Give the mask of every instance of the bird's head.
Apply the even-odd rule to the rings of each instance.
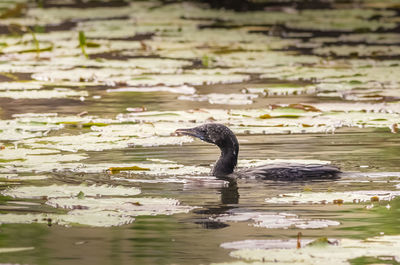
[[[235,135],[229,128],[224,125],[215,123],[209,123],[197,127],[186,129],[180,129],[176,130],[176,134],[181,135],[186,135],[198,138],[206,142],[217,145],[221,151],[221,155],[219,159],[214,166],[212,171],[212,175],[220,177],[229,175],[233,172],[235,167],[236,167],[239,150],[239,144]]]
[[[238,142],[235,135],[229,128],[222,124],[214,123],[205,124],[197,127],[186,129],[179,129],[175,131],[178,135],[186,135],[198,138],[206,142],[217,145],[222,150],[226,148],[232,148],[238,152]]]

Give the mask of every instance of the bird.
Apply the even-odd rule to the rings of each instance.
[[[193,128],[179,129],[175,131],[176,135],[182,136],[184,135],[194,137],[206,142],[218,146],[221,152],[219,159],[216,161],[210,175],[221,178],[244,179],[256,179],[286,181],[304,180],[325,179],[333,179],[338,178],[341,172],[339,168],[331,165],[313,164],[287,163],[282,163],[270,164],[254,167],[241,169],[235,171],[237,164],[239,149],[239,143],[236,136],[227,126],[217,123],[208,123]]]

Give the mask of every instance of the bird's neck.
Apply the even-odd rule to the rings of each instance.
[[[215,176],[220,177],[232,174],[237,164],[238,153],[239,151],[238,145],[234,145],[229,147],[223,147],[225,148],[220,147],[221,151],[221,154],[212,171],[212,175]]]

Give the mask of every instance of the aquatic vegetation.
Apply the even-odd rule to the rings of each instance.
[[[119,226],[128,224],[133,223],[135,219],[130,216],[125,216],[114,211],[91,212],[83,210],[78,211],[71,211],[67,214],[47,214],[43,213],[29,214],[31,213],[23,214],[16,214],[12,213],[4,214],[0,215],[0,223],[5,224],[28,224],[37,223],[51,225],[55,224],[60,225],[68,226],[75,225],[83,225],[97,227],[104,227]]]
[[[200,187],[224,187],[228,186],[228,182],[224,180],[218,179],[212,176],[193,175],[195,174],[209,174],[210,169],[205,169],[204,172],[199,172],[190,167],[188,169],[184,166],[185,171],[181,170],[176,176],[172,177],[165,177],[161,178],[147,177],[147,178],[135,176],[136,177],[111,177],[113,180],[130,182],[133,183],[148,183],[152,184],[161,183],[172,183],[183,184],[183,190],[192,190],[196,189]],[[172,172],[166,171],[162,174],[157,174],[157,176],[166,175],[177,172],[173,168]],[[132,171],[128,173],[132,175]],[[147,174],[151,176],[153,174]],[[205,171],[207,170],[207,173]]]
[[[381,45],[382,46],[376,46],[356,45],[358,46],[350,45],[341,45],[339,46],[332,46],[321,48],[317,48],[313,50],[314,53],[320,55],[344,56],[357,56],[361,57],[366,56],[372,56],[376,57],[383,56],[393,56],[400,55],[400,47],[393,47]]]
[[[270,213],[256,212],[234,212],[228,214],[215,217],[214,220],[222,222],[237,222],[250,221],[250,220],[254,222],[253,226],[265,228],[270,229],[287,229],[291,228],[308,229],[313,229],[324,228],[330,226],[335,226],[340,225],[340,222],[330,220],[301,218],[294,214],[282,212],[278,213],[268,212]]]
[[[184,85],[182,86],[169,87],[165,86],[145,87],[130,87],[113,89],[109,89],[106,91],[110,93],[117,92],[167,92],[185,94],[194,94],[196,90],[195,89],[195,88],[188,86]]]
[[[37,199],[46,198],[46,204],[55,208],[62,208],[70,211],[65,214],[55,214],[51,213],[41,214],[16,214],[10,213],[0,215],[0,223],[41,223],[65,225],[69,225],[76,224],[101,227],[118,226],[131,223],[135,220],[133,216],[144,215],[168,215],[178,213],[186,213],[195,208],[188,206],[181,206],[178,200],[163,198],[119,198],[122,196],[132,196],[140,194],[140,189],[131,187],[116,187],[104,185],[100,186],[70,185],[53,185],[49,186],[23,186],[2,191],[2,195],[17,198],[35,198]]]
[[[300,104],[278,105],[264,109],[229,110],[209,109],[182,111],[144,111],[118,115],[114,119],[91,116],[63,116],[51,113],[14,115],[14,119],[0,121],[5,126],[0,133],[3,140],[14,141],[12,146],[8,145],[0,152],[0,162],[5,168],[28,172],[29,170],[50,171],[57,168],[90,170],[93,166],[82,167],[71,162],[81,161],[89,157],[83,152],[130,148],[137,146],[151,146],[178,145],[194,141],[189,137],[179,137],[172,135],[176,129],[184,127],[193,127],[197,124],[205,123],[210,121],[218,121],[229,125],[235,133],[242,134],[310,133],[333,132],[344,127],[353,127],[392,128],[398,121],[399,105],[395,103],[365,104],[325,103],[319,103],[312,105]],[[114,165],[98,165],[96,172],[102,171]],[[224,103],[221,99],[214,103]],[[135,166],[130,164],[120,166]],[[178,171],[172,174],[180,174]]]
[[[264,249],[260,248],[246,249],[246,248],[234,251],[229,254],[233,257],[243,259],[249,262],[270,262],[293,263],[318,264],[327,260],[335,264],[349,264],[349,260],[361,257],[376,257],[380,262],[386,257],[396,261],[400,258],[396,254],[400,249],[398,236],[382,236],[380,237],[373,237],[366,240],[343,239],[339,240],[338,244],[326,244],[323,246],[306,246],[299,249],[295,248],[286,248],[280,247],[278,243],[276,248]],[[237,264],[234,262],[230,263],[223,263],[226,264]]]
[[[86,91],[75,91],[70,89],[62,88],[57,88],[53,90],[33,90],[27,91],[29,90],[0,92],[0,98],[3,97],[7,98],[20,99],[26,98],[31,99],[44,99],[55,98],[78,97],[84,97],[89,95]]]
[[[85,33],[83,31],[79,31],[79,45],[82,51],[82,53],[87,59],[88,57],[88,56],[86,52],[86,48],[87,46]]]
[[[25,176],[21,176],[17,174],[0,174],[0,180],[3,180],[8,182],[21,181],[32,181],[49,179],[50,177],[45,175],[41,175]]]
[[[323,264],[328,260],[335,264],[357,263],[361,259],[371,259],[376,263],[397,261],[399,229],[392,222],[398,219],[399,173],[397,169],[398,145],[397,137],[400,111],[399,4],[397,0],[385,1],[368,0],[359,2],[307,1],[291,5],[287,2],[245,1],[249,6],[236,12],[228,8],[210,8],[198,2],[114,1],[39,1],[11,0],[0,3],[0,162],[1,209],[2,252],[20,251],[21,258],[5,256],[4,263],[43,263],[44,256],[51,264],[55,257],[67,257],[58,248],[78,245],[87,240],[98,256],[113,264],[116,257],[97,252],[97,243],[110,244],[122,259],[127,255],[137,263],[186,263],[196,257],[201,264],[224,259],[213,254],[220,243],[227,240],[221,247],[234,250],[230,255],[239,259],[228,264],[294,263]],[[241,179],[234,183],[209,176],[217,151],[187,136],[181,137],[174,134],[176,129],[194,127],[207,122],[227,124],[238,136],[241,146],[239,168],[274,163],[336,164],[345,172],[340,180],[302,183],[258,182]],[[83,258],[72,253],[70,258],[95,263],[90,257],[90,249]],[[141,253],[128,251],[121,242],[130,242]],[[293,238],[298,230],[302,230],[301,249]],[[182,259],[174,260],[172,248],[179,249]],[[68,229],[49,229],[45,226],[62,225]],[[207,243],[198,237],[199,228],[207,238]],[[319,239],[321,233],[338,240]],[[113,230],[105,227],[131,225]],[[97,227],[95,238],[91,234],[95,229],[80,226]],[[380,237],[370,237],[376,233],[388,234]],[[51,249],[52,256],[44,253],[44,249]],[[309,8],[317,2],[319,8]],[[28,236],[16,237],[17,232]],[[376,214],[385,218],[373,219]]]
[[[254,93],[261,94],[265,96],[283,96],[294,95],[307,94],[311,94],[316,93],[316,87],[314,86],[275,86],[271,85],[273,86],[256,86],[246,87],[244,91],[244,92],[249,93]]]
[[[116,196],[132,196],[140,194],[140,189],[131,187],[116,187],[104,185],[100,186],[93,185],[89,186],[85,185],[57,185],[53,185],[36,187],[38,186],[23,186],[2,191],[2,195],[9,196],[15,198],[40,198],[44,197],[48,198],[75,197],[82,193],[87,197]]]
[[[251,100],[258,97],[258,96],[254,94],[218,94],[214,93],[212,94],[202,95],[180,96],[178,98],[179,100],[200,101],[207,101],[211,104],[237,105],[243,105],[252,104],[254,100]]]
[[[135,216],[142,215],[173,214],[182,212],[185,213],[195,208],[193,207],[179,205],[179,201],[178,200],[163,198],[85,198],[84,199],[74,198],[51,199],[46,202],[46,204],[56,208],[73,209],[71,210],[77,209],[92,210],[93,212],[100,211],[113,211],[125,213],[127,215]]]
[[[168,215],[178,213],[186,213],[195,207],[179,206],[178,201],[169,199],[138,198],[132,199],[90,199],[86,198],[82,199],[77,198],[74,205],[73,200],[69,199],[57,200],[51,199],[46,203],[51,206],[73,209],[66,214],[4,214],[0,215],[0,223],[42,223],[50,225],[54,224],[63,225],[83,225],[97,227],[105,227],[126,225],[131,223],[135,220],[134,216],[145,215],[160,215],[158,214]]]
[[[0,253],[7,253],[14,252],[27,251],[32,250],[35,248],[33,247],[13,247],[15,248],[9,247],[11,248],[0,248]]]
[[[72,225],[76,224],[99,227],[119,226],[131,223],[135,220],[133,216],[146,215],[168,215],[178,213],[187,213],[196,207],[181,206],[177,200],[170,199],[142,198],[110,198],[106,199],[94,198],[85,198],[58,198],[49,199],[45,204],[58,208],[63,208],[72,210],[65,214],[12,214],[12,213],[0,215],[0,223],[38,223],[66,225]]]
[[[210,169],[205,167],[199,166],[187,166],[171,161],[167,163],[136,163],[133,166],[132,163],[119,164],[115,164],[111,163],[105,164],[98,163],[94,164],[84,163],[86,164],[79,164],[69,163],[62,165],[64,166],[63,170],[70,170],[74,172],[90,173],[94,173],[109,172],[110,174],[124,172],[131,174],[137,174],[153,176],[166,176],[184,175],[188,174],[192,175],[207,174],[209,173]]]
[[[283,249],[290,249],[297,248],[298,242],[298,240],[294,239],[289,239],[287,240],[247,240],[231,242],[223,243],[221,245],[222,248],[229,249],[278,249],[276,248]],[[299,242],[304,246],[314,241],[310,239],[303,239]]]
[[[294,193],[280,194],[279,196],[272,198],[267,198],[265,201],[268,203],[274,203],[283,204],[287,203],[310,204],[328,204],[358,203],[363,202],[386,201],[390,201],[396,197],[400,196],[400,192],[396,191],[386,191],[370,190],[368,191],[360,191],[338,192],[318,192],[320,193],[312,192]]]

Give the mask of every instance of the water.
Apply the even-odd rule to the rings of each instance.
[[[371,8],[374,3],[358,6],[320,3],[321,10],[313,11],[305,4],[297,7],[309,11],[292,13],[284,3],[279,7],[264,5],[270,15],[207,9],[185,3],[158,6],[152,2],[110,4],[95,12],[77,7],[74,3],[62,5],[52,1],[45,1],[45,9],[27,6],[30,12],[13,17],[5,16],[2,22],[9,26],[17,22],[35,28],[30,19],[43,26],[44,34],[37,27],[34,31],[42,49],[52,42],[53,50],[37,52],[31,32],[21,27],[19,33],[11,32],[9,27],[0,28],[5,42],[0,59],[4,67],[0,72],[0,134],[0,171],[3,175],[34,176],[49,176],[46,180],[0,181],[0,191],[21,186],[78,185],[107,184],[141,188],[140,197],[179,199],[180,204],[197,207],[189,212],[166,215],[147,214],[136,216],[134,223],[110,227],[93,227],[75,223],[60,226],[53,220],[34,220],[28,225],[20,221],[2,223],[0,227],[0,263],[19,264],[204,264],[239,261],[230,255],[232,249],[221,248],[222,243],[246,240],[295,239],[300,231],[304,240],[326,237],[332,239],[363,239],[386,235],[399,235],[400,198],[386,201],[354,203],[300,204],[296,203],[280,204],[267,203],[266,199],[289,193],[311,194],[322,191],[328,197],[335,192],[367,191],[398,191],[399,173],[400,139],[395,132],[399,117],[398,40],[398,7],[388,4],[382,10]],[[339,180],[291,182],[243,180],[223,184],[205,173],[196,178],[190,170],[179,176],[164,174],[150,175],[163,169],[163,159],[175,163],[166,172],[191,166],[211,168],[220,153],[216,147],[198,140],[172,145],[162,144],[163,139],[171,139],[176,126],[189,127],[211,121],[226,123],[237,133],[240,145],[239,160],[264,160],[271,159],[328,161],[345,172]],[[295,214],[302,221],[312,219],[336,221],[341,224],[316,229],[257,227],[257,221],[251,220],[233,222],[217,219],[243,214]],[[45,193],[41,198],[29,199],[0,196],[0,217],[12,213],[22,216],[39,213],[65,214],[67,210],[48,206]],[[181,81],[197,90],[194,95],[207,96],[205,101],[178,100],[182,93],[158,92],[131,92],[109,93],[107,88],[163,86],[176,89]],[[83,97],[77,96],[32,98],[34,93],[60,87],[88,93]],[[129,172],[111,174],[105,170],[117,164],[134,165],[155,166],[145,173]],[[239,95],[239,104],[212,101],[212,93]],[[84,57],[77,37],[78,31],[83,31],[91,45],[84,45],[89,58]],[[58,117],[38,119],[32,116],[20,119],[14,114],[57,113]],[[62,136],[83,136],[95,132],[99,134],[69,144]],[[118,120],[119,114],[135,114],[127,108],[144,108],[127,121]],[[102,166],[93,173],[86,173],[77,164]],[[50,150],[50,162],[44,160],[45,154],[31,154],[27,150]],[[22,251],[2,253],[3,248],[33,247]],[[149,140],[149,145],[128,145],[139,139]],[[351,47],[339,50],[345,46],[366,45],[355,54]],[[80,155],[86,158],[62,160],[63,155]],[[331,20],[318,20],[324,11],[330,12]],[[255,96],[248,105],[242,97],[247,95]],[[155,82],[168,74],[172,76],[159,84]],[[231,81],[236,75],[245,75],[243,80]],[[94,148],[85,145],[95,137]],[[12,96],[15,89],[26,95]],[[175,180],[167,183],[154,181],[157,179]],[[248,92],[248,88],[262,88],[257,92]],[[102,131],[98,128],[115,128],[114,131]],[[42,172],[37,167],[51,164]],[[111,148],[95,151],[110,143]],[[139,179],[143,182],[130,182],[125,179]],[[94,118],[85,119],[84,111]],[[361,258],[360,264],[372,263]],[[36,84],[41,88],[23,87]],[[65,124],[57,129],[46,127],[60,125]],[[119,125],[129,126],[118,131]],[[278,88],[278,94],[268,94]],[[27,152],[21,158],[17,152]]]
[[[278,206],[266,204],[263,198],[283,193],[304,191],[305,187],[314,191],[325,191],[329,188],[339,192],[351,189],[378,189],[386,187],[386,183],[368,183],[350,184],[342,181],[308,182],[299,182],[291,183],[283,182],[238,180],[238,195],[235,189],[197,186],[186,188],[181,184],[141,184],[144,195],[177,198],[184,204],[201,206],[189,214],[178,214],[170,216],[145,216],[137,217],[135,223],[121,227],[103,228],[48,226],[44,224],[28,224],[24,225],[10,224],[2,225],[1,246],[35,246],[34,250],[17,253],[6,253],[1,256],[3,262],[42,264],[68,264],[75,262],[86,264],[171,264],[204,264],[229,260],[228,251],[219,247],[220,243],[249,239],[273,239],[296,238],[298,231],[302,232],[304,238],[327,236],[331,238],[351,237],[356,238],[364,238],[381,234],[398,234],[400,231],[395,223],[400,213],[400,201],[396,200],[390,203],[392,207],[389,211],[382,206],[375,210],[366,210],[364,205],[296,205]],[[241,137],[241,159],[271,158],[314,159],[329,160],[346,171],[395,171],[397,167],[391,149],[398,150],[399,141],[397,135],[375,132],[364,133],[356,132],[345,132],[332,135],[301,135],[245,136]],[[209,217],[225,213],[230,209],[269,212],[288,212],[297,214],[302,217],[323,218],[340,221],[342,225],[321,229],[310,230],[292,229],[267,229],[250,226],[247,222],[228,223],[212,222]],[[185,164],[210,164],[218,153],[214,147],[197,141],[180,147],[172,146],[160,148],[138,148],[91,154],[91,162],[97,161],[102,162],[111,159],[129,160],[139,156],[176,160]],[[41,209],[37,207],[15,211],[21,212]],[[370,165],[368,169],[360,169],[359,165]]]

